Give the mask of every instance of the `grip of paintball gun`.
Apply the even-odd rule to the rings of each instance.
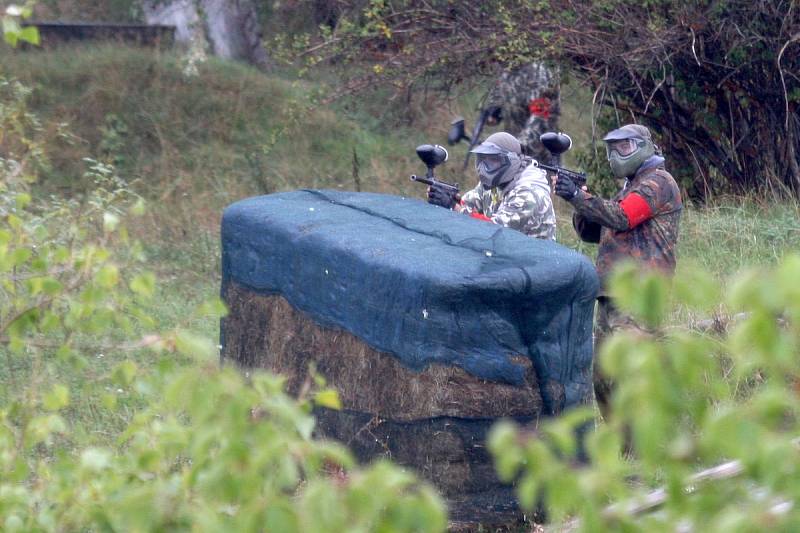
[[[587,178],[585,173],[578,172],[556,166],[541,164],[541,163],[537,165],[542,168],[558,175],[563,175],[568,177],[580,187],[586,184]]]
[[[436,187],[445,189],[453,192],[456,203],[461,201],[461,196],[458,184],[452,184],[434,179],[431,179],[414,175],[410,175],[410,180],[415,181],[428,185],[430,187]]]

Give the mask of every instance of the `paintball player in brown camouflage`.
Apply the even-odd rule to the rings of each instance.
[[[546,173],[535,164],[531,158],[523,155],[519,141],[507,132],[498,132],[491,135],[471,152],[476,154],[476,168],[480,182],[475,188],[463,194],[457,203],[455,192],[433,186],[428,189],[428,201],[433,204],[514,229],[533,237],[545,239],[555,239],[556,220]]]
[[[616,308],[606,292],[605,283],[613,267],[621,261],[632,260],[647,268],[658,270],[668,275],[673,274],[676,266],[675,251],[682,208],[681,194],[677,183],[664,167],[665,160],[652,140],[650,132],[645,126],[630,124],[609,132],[603,139],[606,143],[608,161],[615,176],[625,180],[622,188],[611,201],[599,198],[578,187],[566,176],[556,176],[555,193],[565,199],[574,207],[573,225],[583,241],[599,243],[596,265],[603,287],[598,298],[595,332],[595,355],[606,337],[618,330],[642,330],[634,320]],[[601,373],[600,365],[594,364],[594,386],[597,403],[604,417],[608,416],[614,383]]]
[[[558,130],[558,120],[560,112],[559,91],[559,78],[557,71],[540,62],[533,62],[504,72],[490,91],[482,108],[491,111],[487,124],[494,125],[501,121],[505,121],[505,129],[519,139],[524,154],[546,164],[550,163],[552,155],[544,148],[539,139],[543,133]]]

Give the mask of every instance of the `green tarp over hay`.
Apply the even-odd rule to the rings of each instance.
[[[418,371],[430,364],[455,365],[482,379],[521,384],[526,370],[512,359],[520,355],[531,359],[539,379],[545,411],[552,414],[591,398],[592,311],[599,281],[588,258],[553,242],[534,239],[517,232],[408,198],[388,195],[320,190],[303,190],[251,198],[233,204],[225,210],[222,222],[223,294],[231,281],[263,294],[279,294],[323,325],[345,329],[378,350],[391,354],[407,367]]]

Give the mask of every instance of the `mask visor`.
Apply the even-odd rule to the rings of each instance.
[[[638,144],[636,139],[622,139],[620,140],[615,140],[607,141],[606,145],[607,153],[607,157],[610,161],[612,153],[616,152],[619,157],[625,158],[636,152],[638,148]]]
[[[483,167],[487,173],[494,173],[508,163],[508,157],[503,154],[490,154],[478,153],[476,156],[476,168]]]

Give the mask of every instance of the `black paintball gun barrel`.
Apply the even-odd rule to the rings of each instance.
[[[424,144],[416,147],[416,152],[419,158],[425,163],[427,170],[425,177],[411,175],[410,179],[427,185],[433,187],[453,192],[457,201],[460,201],[459,188],[458,184],[451,184],[437,179],[434,175],[434,168],[448,159],[448,153],[446,149],[439,145]]]
[[[473,128],[472,136],[468,136],[465,131],[465,123],[464,118],[458,117],[451,122],[451,127],[448,136],[448,144],[452,146],[464,139],[470,143],[467,151],[467,155],[464,161],[463,170],[467,168],[472,149],[481,143],[480,136],[483,128],[488,120],[492,115],[497,113],[496,108],[482,110]]]
[[[540,140],[547,150],[552,154],[557,157],[571,148],[572,144],[571,138],[566,134],[559,132],[548,132],[540,135]],[[547,165],[539,163],[539,167],[561,176],[566,176],[571,180],[579,187],[585,185],[587,180],[586,173],[570,170],[559,166],[551,165]]]

